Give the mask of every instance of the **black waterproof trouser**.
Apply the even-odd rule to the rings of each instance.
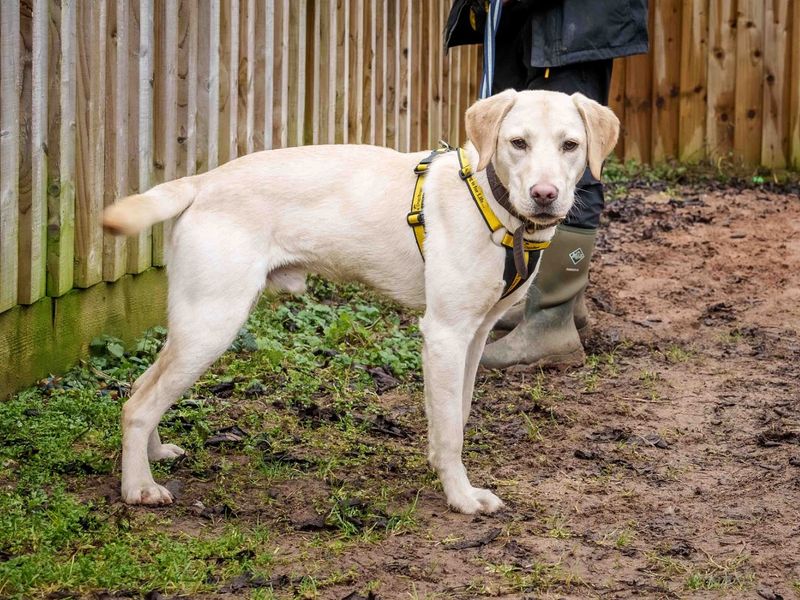
[[[498,93],[506,89],[556,91],[570,94],[578,92],[606,106],[609,94],[613,60],[609,59],[578,63],[547,69],[528,66],[525,41],[529,38],[529,25],[525,19],[512,18],[513,11],[505,11],[498,30],[496,45],[495,78],[493,84],[493,93]],[[575,203],[564,224],[586,229],[595,229],[599,226],[601,213],[604,207],[603,185],[590,174],[588,167],[577,186]]]

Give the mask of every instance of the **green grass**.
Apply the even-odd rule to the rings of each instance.
[[[377,483],[353,488],[345,481],[354,465],[378,465],[391,460],[414,465],[411,449],[397,452],[388,441],[370,442],[369,417],[379,413],[375,382],[368,369],[380,368],[394,376],[406,390],[418,391],[421,341],[414,317],[354,286],[337,286],[312,279],[310,294],[301,298],[263,298],[231,348],[162,420],[162,438],[190,451],[180,466],[194,479],[207,482],[203,503],[224,505],[233,517],[218,521],[195,520],[198,530],[184,534],[180,525],[187,509],[154,510],[129,508],[104,498],[117,486],[120,445],[119,415],[132,382],[152,363],[167,333],[157,327],[127,351],[119,340],[105,336],[92,342],[92,356],[63,377],[50,379],[0,404],[0,597],[42,597],[60,589],[77,595],[105,589],[193,594],[217,589],[242,572],[269,579],[276,561],[276,524],[235,517],[240,503],[251,499],[253,481],[262,486],[302,475],[327,481],[334,490],[327,502],[326,530],[321,536],[344,543],[374,541],[415,527],[416,500],[398,499],[399,490]],[[352,574],[306,572],[292,579],[296,597],[314,597],[322,587],[346,581]],[[214,430],[234,424],[246,430],[248,437],[234,450],[206,448],[205,441]],[[178,466],[162,463],[154,466],[155,478],[165,481]],[[274,593],[265,587],[252,597],[270,598]],[[212,389],[228,389],[232,398],[219,397]],[[299,447],[305,453],[299,460],[292,456]]]
[[[682,580],[685,588],[692,591],[703,590],[749,589],[755,583],[755,576],[749,563],[749,556],[742,553],[723,560],[707,555],[701,562],[693,562],[662,555],[656,552],[651,552],[646,556],[652,568],[667,580],[672,582]]]
[[[569,528],[568,519],[561,514],[550,515],[546,520],[546,524],[547,528],[546,535],[556,539],[567,539],[573,536]]]
[[[528,593],[543,593],[555,587],[567,590],[576,585],[582,585],[580,578],[566,570],[560,563],[550,563],[535,561],[529,564],[523,565],[502,563],[498,564],[490,563],[485,567],[487,572],[496,575],[500,575],[505,582],[505,592]]]
[[[625,197],[631,184],[664,186],[668,192],[679,197],[675,192],[676,186],[687,185],[700,185],[715,182],[744,188],[759,189],[772,189],[776,191],[796,185],[800,179],[800,175],[796,171],[784,170],[772,170],[762,167],[747,166],[726,157],[715,161],[702,161],[695,164],[679,163],[675,161],[669,161],[653,165],[647,165],[634,161],[621,161],[613,154],[604,165],[603,174],[607,199],[615,199]]]
[[[582,380],[585,393],[594,393],[598,391],[598,386],[601,381],[618,378],[619,374],[619,369],[617,352],[625,347],[621,345],[610,352],[599,354],[591,354],[586,357],[586,363],[584,368],[576,372],[576,376]]]

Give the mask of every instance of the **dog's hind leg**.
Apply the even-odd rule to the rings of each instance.
[[[177,458],[185,453],[181,448],[173,444],[162,444],[160,438],[157,427],[155,427],[148,440],[148,459],[152,462]],[[131,387],[130,394],[132,396],[154,379],[160,368],[158,361],[156,361],[139,377],[136,380]],[[161,353],[167,352],[166,343]]]
[[[229,346],[246,318],[253,299],[259,288],[255,285],[252,295],[244,301],[198,305],[194,314],[182,314],[181,320],[196,320],[191,329],[179,329],[173,325],[170,330],[170,342],[157,360],[153,376],[143,384],[123,407],[122,495],[125,502],[133,504],[168,504],[173,500],[169,491],[154,482],[147,459],[167,458],[168,454],[179,455],[183,451],[175,445],[161,444],[157,431],[157,425],[165,412]]]
[[[168,340],[157,361],[142,379],[133,395],[123,407],[122,497],[125,502],[133,504],[168,504],[173,500],[170,492],[153,480],[147,458],[167,458],[166,454],[183,452],[176,446],[161,444],[156,428],[163,414],[229,346],[247,317],[255,299],[266,279],[266,271],[260,258],[240,254],[235,264],[206,265],[204,273],[188,278],[177,273],[169,292],[170,316]]]
[[[184,455],[186,451],[174,444],[164,444],[161,441],[157,425],[152,431],[148,439],[147,449],[148,459],[151,462],[166,460],[172,460]],[[158,363],[154,363],[142,377],[146,375],[152,370],[154,375],[159,372],[152,368]],[[166,352],[168,349],[166,342],[162,352]],[[136,392],[135,385],[132,388],[132,394]]]

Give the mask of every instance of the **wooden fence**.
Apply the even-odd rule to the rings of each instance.
[[[441,36],[450,2],[439,0],[1,0],[0,11],[0,397],[38,377],[65,369],[82,355],[90,338],[105,332],[129,339],[164,318],[164,275],[157,267],[164,265],[164,225],[125,240],[103,234],[100,225],[102,208],[117,198],[179,176],[205,171],[240,155],[262,149],[316,143],[375,143],[407,151],[436,145],[439,139],[463,142],[463,112],[478,94],[479,48],[465,48],[443,55]]]
[[[800,3],[796,0],[650,0],[650,54],[617,61],[612,82],[611,105],[624,123],[623,135],[617,150],[619,156],[646,162],[660,162],[670,158],[686,161],[727,158],[748,165],[761,165],[772,168],[800,168]]]
[[[31,304],[46,295],[57,297],[75,287],[82,288],[164,264],[164,234],[162,226],[127,240],[104,235],[100,227],[101,208],[115,199],[169,179],[210,169],[239,155],[267,148],[316,143],[374,143],[406,150],[430,146],[439,139],[462,140],[462,112],[477,92],[478,48],[462,49],[443,57],[440,34],[449,5],[448,1],[306,0],[82,0],[3,0],[0,21],[2,29],[2,141],[0,147],[0,312],[18,304]]]
[[[433,147],[439,139],[464,142],[463,112],[477,96],[481,55],[478,46],[443,52],[441,35],[451,1],[443,0],[1,0],[0,5],[0,365],[0,374],[12,358],[18,371],[47,339],[53,353],[67,345],[62,329],[79,329],[84,338],[109,325],[106,319],[82,329],[89,313],[117,310],[105,294],[138,286],[120,281],[164,264],[164,225],[126,240],[105,235],[100,228],[101,210],[114,199],[179,176],[201,172],[243,154],[267,148],[316,143],[375,143],[406,151]],[[800,3],[789,0],[652,0],[650,55],[616,61],[611,102],[625,124],[618,155],[645,161],[733,156],[752,164],[800,167]],[[67,312],[62,301],[72,289],[102,289],[91,303]],[[42,319],[26,326],[35,306]]]

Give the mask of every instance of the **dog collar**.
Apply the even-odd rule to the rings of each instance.
[[[472,198],[487,226],[492,234],[503,229],[504,233],[498,244],[506,248],[506,262],[504,272],[505,287],[500,299],[509,295],[530,277],[539,261],[541,251],[549,247],[550,243],[524,240],[525,225],[518,227],[512,235],[493,211],[480,185],[477,180],[463,148],[454,149],[448,145],[443,143],[441,147],[433,151],[415,167],[414,172],[418,176],[412,198],[411,209],[407,216],[407,222],[413,229],[419,251],[424,261],[424,243],[425,235],[423,206],[424,202],[423,187],[424,177],[435,158],[444,153],[455,150],[458,156],[459,168],[458,174],[466,184]]]

